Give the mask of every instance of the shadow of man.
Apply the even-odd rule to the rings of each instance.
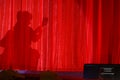
[[[6,59],[4,63],[2,63],[4,68],[5,64],[7,67],[8,65],[12,66],[16,69],[27,69],[36,70],[37,68],[38,61],[39,57],[39,53],[38,50],[32,48],[31,45],[32,42],[36,42],[40,39],[42,30],[42,26],[46,26],[47,24],[48,19],[47,18],[43,18],[43,20],[42,25],[36,28],[34,31],[30,26],[32,18],[32,14],[31,14],[27,11],[19,11],[17,14],[17,21],[15,25],[13,30],[9,30],[0,42],[0,46],[3,47],[4,47],[4,51],[0,57],[1,57],[0,59],[3,60],[1,59],[7,57],[9,58],[9,62],[8,59]],[[10,63],[12,64],[10,65],[9,63]]]

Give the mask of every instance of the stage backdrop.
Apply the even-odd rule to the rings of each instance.
[[[86,63],[111,63],[115,64],[120,63],[120,0],[0,0],[0,69],[6,69],[10,68],[14,69],[37,70],[43,70],[66,71],[82,71],[83,69],[83,65]],[[45,24],[44,21],[44,16],[45,18]]]

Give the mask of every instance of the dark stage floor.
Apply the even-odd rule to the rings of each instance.
[[[63,79],[61,80],[120,80],[120,79],[114,78],[92,78],[94,79],[87,78],[83,78],[83,72],[65,72],[61,71],[63,72],[55,72],[59,75],[57,76],[61,76],[59,77]],[[26,76],[26,78],[28,78],[30,80],[39,80],[40,74],[42,71],[33,71],[21,70],[17,70],[18,73]]]

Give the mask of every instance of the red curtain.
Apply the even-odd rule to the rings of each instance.
[[[117,64],[120,63],[120,57],[119,59],[120,53],[120,0],[0,0],[0,68],[2,69],[6,69],[10,68],[14,69],[37,70],[43,70],[66,71],[82,71],[83,69],[83,65],[87,63]],[[44,17],[48,17],[48,21],[47,25],[42,26],[42,24]],[[31,20],[31,24],[30,25],[26,24]],[[39,36],[38,35],[38,34],[34,32],[38,30]],[[32,15],[32,20],[31,18]],[[17,26],[18,28],[15,27]],[[39,28],[37,27],[40,26]]]

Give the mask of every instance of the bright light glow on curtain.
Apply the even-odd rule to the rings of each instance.
[[[111,63],[115,64],[120,63],[119,52],[120,54],[120,0],[0,0],[0,68],[3,69],[13,68],[14,69],[37,70],[43,70],[66,71],[82,71],[83,69],[83,65],[86,63]],[[48,22],[46,25],[42,26],[43,21],[44,17],[48,18]],[[29,23],[30,19],[30,15],[32,15],[31,23],[30,25],[26,24]],[[26,13],[23,15],[22,11]],[[22,14],[18,15],[18,12],[20,13]],[[17,18],[20,17],[19,19]]]

